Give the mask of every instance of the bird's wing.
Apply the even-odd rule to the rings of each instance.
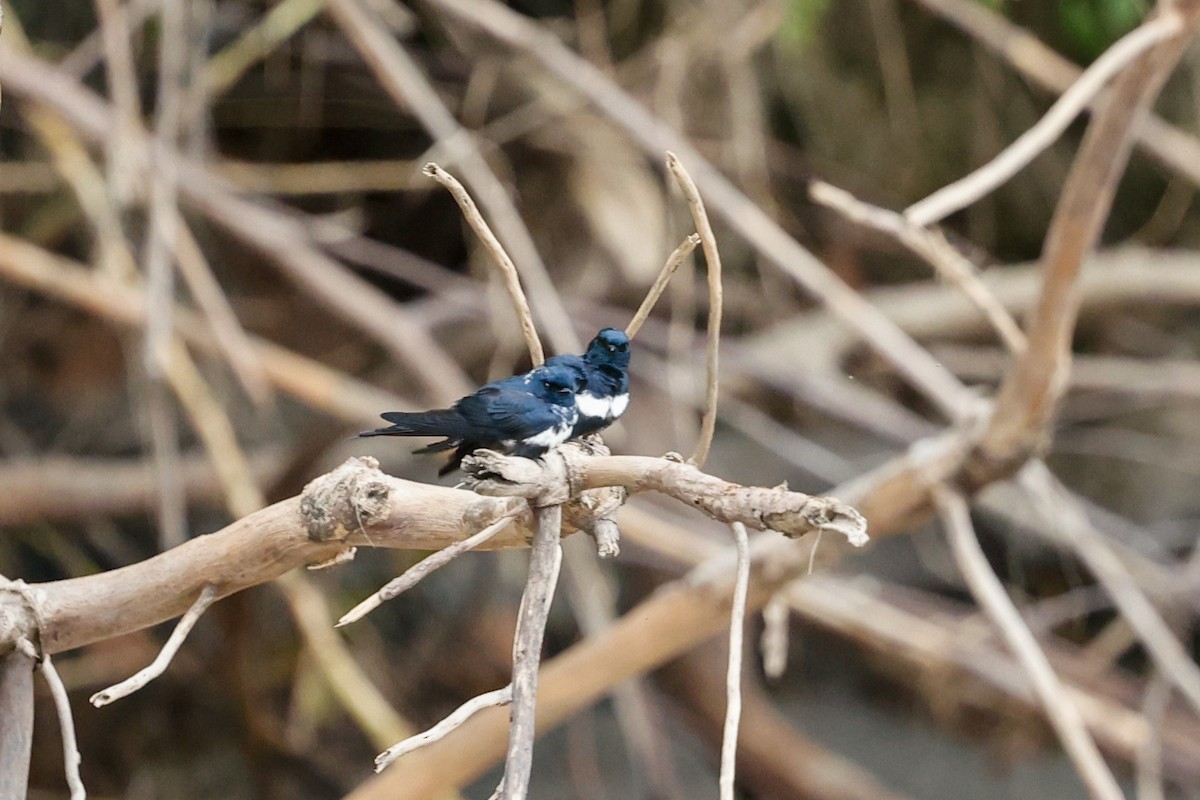
[[[555,424],[558,420],[546,403],[521,388],[491,384],[461,400],[456,406],[456,410],[478,432],[487,434],[487,439],[493,441],[512,439],[523,439]],[[471,436],[480,439],[486,438],[482,436]]]

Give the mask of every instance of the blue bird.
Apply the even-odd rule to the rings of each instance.
[[[581,386],[576,372],[565,366],[544,365],[528,372],[490,383],[456,402],[451,408],[417,412],[384,412],[381,417],[392,424],[388,427],[362,432],[358,436],[441,436],[445,439],[414,451],[418,453],[432,453],[455,449],[453,456],[438,472],[440,477],[459,467],[464,457],[477,449],[488,448],[510,455],[537,458],[565,441],[571,436],[578,419],[576,395]]]
[[[547,360],[547,366],[560,366],[573,370],[580,381],[581,387],[575,398],[578,409],[578,419],[569,438],[576,438],[602,430],[610,425],[625,412],[629,403],[628,367],[630,362],[629,338],[622,330],[604,327],[591,341],[584,355],[558,355]]]

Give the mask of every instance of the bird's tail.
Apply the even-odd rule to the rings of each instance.
[[[453,440],[462,438],[467,432],[468,424],[458,412],[452,409],[439,409],[423,412],[386,412],[380,416],[386,421],[392,423],[389,427],[360,432],[358,437],[383,436],[441,436]]]

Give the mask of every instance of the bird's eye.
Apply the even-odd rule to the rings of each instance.
[[[606,346],[609,352],[613,352],[616,350],[616,346],[612,344],[611,344],[606,345]]]

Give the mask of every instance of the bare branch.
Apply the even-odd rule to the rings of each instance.
[[[1078,66],[1027,31],[993,10],[970,0],[914,0],[920,5],[943,18],[986,47],[995,52],[1031,83],[1055,93],[1065,92],[1078,81],[1083,72]],[[1194,185],[1200,185],[1200,140],[1194,135],[1154,114],[1148,114],[1144,122],[1135,129],[1134,134],[1142,150]],[[1105,100],[1106,93],[1101,93],[1092,103],[1093,111]]]
[[[630,492],[659,491],[724,523],[740,522],[753,529],[777,531],[793,539],[823,528],[843,534],[854,547],[867,543],[866,520],[856,510],[832,497],[815,497],[781,488],[747,487],[711,476],[690,465],[666,459],[637,456],[590,456],[576,446],[566,446],[547,454],[540,462],[480,450],[464,459],[463,468],[474,491],[493,496],[541,497],[552,491],[562,491],[564,496],[581,491],[619,486]],[[557,489],[564,476],[569,489]]]
[[[1023,459],[1041,437],[1066,386],[1070,365],[1071,344],[1080,302],[1079,274],[1084,257],[1093,249],[1110,210],[1117,183],[1124,172],[1132,143],[1132,136],[1180,58],[1200,20],[1200,6],[1167,3],[1168,15],[1187,14],[1178,33],[1159,42],[1123,72],[1113,85],[1109,102],[1093,117],[1060,196],[1045,241],[1040,265],[1045,277],[1039,301],[1028,325],[1028,347],[1002,384],[996,398],[996,407],[981,448],[991,461],[1006,468],[1016,460]]]
[[[719,785],[720,800],[734,800],[737,745],[741,710],[741,674],[746,606],[750,575],[749,542],[745,526],[739,522],[733,522],[730,526],[734,534],[737,558],[736,574],[731,606],[731,617],[726,688],[727,703],[721,750]]]
[[[1082,721],[1078,708],[1065,692],[1048,660],[988,563],[975,535],[966,501],[952,489],[936,488],[933,495],[948,534],[955,559],[976,600],[1000,630],[1027,674],[1060,740],[1093,797],[1109,800],[1122,800],[1124,796]]]
[[[1107,82],[1151,47],[1180,32],[1183,28],[1182,20],[1173,11],[1144,24],[1123,37],[1106,50],[1055,103],[1039,122],[1025,132],[987,164],[961,179],[940,189],[907,209],[903,214],[912,224],[923,227],[939,221],[985,196],[1012,177],[1052,144],[1093,100]]]
[[[52,297],[85,310],[122,327],[135,328],[146,324],[146,308],[143,293],[73,261],[49,252],[26,241],[0,233],[0,276],[17,285]],[[269,379],[278,388],[312,407],[354,422],[373,419],[381,408],[406,408],[405,400],[261,338],[251,336],[250,341]],[[201,320],[183,309],[176,309],[172,316],[176,330],[189,344],[201,351],[216,352],[216,343]]]
[[[777,594],[763,609],[763,630],[760,643],[764,673],[768,678],[777,679],[783,675],[787,667],[790,615],[786,597]]]
[[[830,311],[888,361],[947,416],[953,419],[963,403],[971,402],[971,394],[914,341],[785,232],[781,226],[710,164],[695,147],[598,69],[584,61],[544,27],[493,0],[432,0],[431,4],[473,28],[481,29],[530,57],[589,101],[611,122],[627,131],[649,156],[656,157],[666,151],[675,152],[688,169],[713,212],[782,271],[798,282],[806,291],[828,305]]]
[[[707,354],[706,359],[707,379],[704,411],[699,438],[691,462],[702,467],[707,458],[715,431],[719,385],[719,347],[720,331],[723,308],[723,294],[721,274],[721,261],[714,234],[700,193],[691,177],[674,152],[667,152],[665,164],[676,180],[688,203],[693,222],[700,237],[707,267],[707,282],[709,293],[709,310],[707,328]]]
[[[91,704],[98,708],[134,693],[159,676],[165,671],[199,618],[212,604],[217,598],[216,586],[206,585],[197,599],[182,617],[158,655],[151,664],[124,681],[92,695],[90,699]]]
[[[509,193],[484,159],[470,133],[459,124],[419,66],[389,32],[375,21],[359,0],[327,0],[327,10],[374,73],[382,88],[402,107],[412,112],[436,141],[443,160],[459,167],[492,221],[514,253],[550,341],[557,352],[575,352],[581,346],[568,314],[531,237]]]
[[[625,330],[625,332],[630,339],[634,338],[648,317],[660,297],[667,287],[676,270],[701,241],[699,234],[693,233],[688,236],[668,257],[664,266]]]
[[[1103,586],[1162,674],[1188,701],[1196,711],[1200,713],[1200,669],[1140,588],[1127,567],[1108,544],[1103,536],[1098,535],[1076,501],[1064,489],[1042,461],[1033,461],[1020,473],[1018,482],[1032,494],[1040,513],[1053,522],[1055,531],[1068,542],[1072,549]]]
[[[492,523],[477,533],[432,554],[409,569],[397,578],[392,580],[371,596],[357,605],[338,620],[335,627],[341,627],[357,621],[378,607],[384,602],[392,599],[413,587],[430,574],[444,566],[459,555],[485,543],[513,521],[513,517],[504,517]]]
[[[283,0],[271,8],[258,22],[241,31],[241,35],[212,56],[208,61],[202,77],[209,96],[215,98],[224,94],[253,66],[298,32],[323,10],[326,0]]]
[[[33,735],[33,717],[34,707],[33,674],[36,655],[15,649],[0,657],[0,717],[3,721],[3,733],[0,737],[0,797],[20,798],[25,796],[28,784]]]
[[[522,289],[517,268],[485,220],[467,191],[460,182],[434,162],[428,162],[421,172],[435,180],[449,191],[462,211],[465,218],[482,242],[501,272],[507,292],[512,303],[534,365],[538,366],[545,361],[544,351],[536,330],[528,302]]]
[[[843,190],[819,180],[813,180],[808,193],[814,201],[833,209],[853,221],[890,235],[931,264],[939,274],[959,289],[982,312],[1011,352],[1020,354],[1026,346],[1025,335],[996,295],[983,284],[973,264],[956,250],[940,233],[925,227],[918,227],[901,214],[865,203]]]
[[[397,759],[412,751],[441,739],[459,727],[467,720],[482,709],[509,704],[512,699],[512,687],[511,685],[477,696],[466,702],[431,728],[394,745],[378,755],[375,760],[375,771],[380,772]]]
[[[41,661],[40,668],[51,692],[59,722],[63,749],[65,776],[70,792],[70,800],[86,800],[86,791],[79,772],[81,758],[76,739],[74,721],[67,691],[53,664],[51,656],[45,655]]]
[[[537,526],[531,552],[529,572],[518,615],[513,647],[512,708],[508,747],[504,772],[502,797],[506,800],[526,800],[531,775],[536,722],[537,687],[545,629],[558,578],[562,556],[560,540],[562,521],[562,505],[553,505],[536,509]]]

